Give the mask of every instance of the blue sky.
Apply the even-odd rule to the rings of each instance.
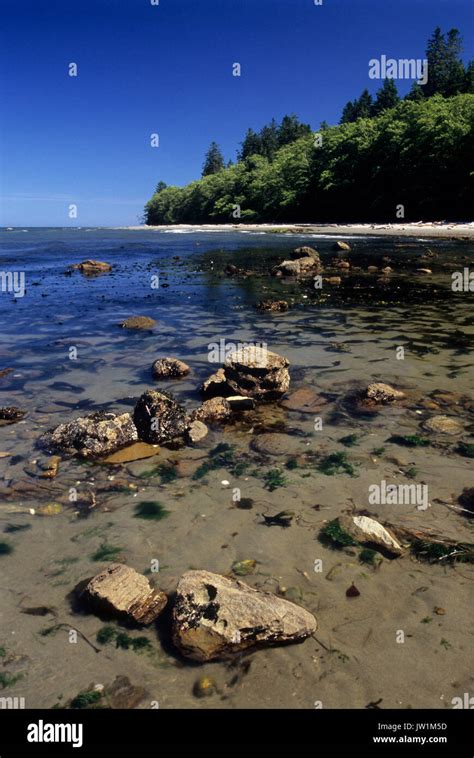
[[[457,26],[465,39],[464,59],[472,57],[472,33],[474,17],[472,0],[324,0],[320,7],[311,0],[159,0],[157,7],[147,0],[0,0],[2,19],[0,37],[1,94],[2,107],[0,141],[2,160],[0,224],[4,226],[134,225],[158,180],[180,185],[199,177],[205,150],[214,138],[228,158],[235,159],[236,149],[248,126],[258,128],[269,120],[293,112],[317,129],[321,120],[337,124],[344,102],[359,95],[364,87],[374,92],[381,84],[368,79],[368,60],[383,54],[396,58],[424,57],[426,41],[437,24],[445,31]],[[77,220],[67,217],[70,203],[77,204]],[[160,147],[150,147],[150,134],[159,133]],[[78,77],[68,76],[68,64],[77,63]],[[241,77],[232,77],[232,64],[241,63]],[[398,83],[401,94],[405,94],[412,82]]]

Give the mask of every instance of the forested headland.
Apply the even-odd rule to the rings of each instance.
[[[160,181],[145,208],[145,222],[151,225],[187,223],[292,222],[384,221],[430,219],[468,220],[472,215],[474,135],[474,94],[472,61],[465,67],[460,59],[461,42],[458,30],[450,30],[445,36],[437,28],[427,45],[428,79],[425,85],[415,84],[404,100],[400,100],[394,80],[386,78],[374,100],[366,89],[358,99],[345,104],[339,125],[331,126],[323,122],[315,132],[294,115],[284,117],[279,125],[274,119],[257,133],[250,128],[242,141],[236,164],[226,162],[216,142],[212,143],[206,155],[201,178],[183,187],[169,186]],[[403,215],[396,215],[401,206]]]

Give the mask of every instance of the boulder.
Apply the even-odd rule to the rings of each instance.
[[[343,241],[336,241],[334,247],[338,250],[346,251],[350,251],[351,249],[350,245],[347,243]]]
[[[223,397],[214,397],[205,401],[204,401],[200,407],[191,412],[190,417],[191,420],[197,420],[206,423],[214,423],[228,421],[232,415],[232,410],[228,400]]]
[[[151,444],[158,444],[176,439],[184,434],[187,426],[185,410],[175,400],[170,394],[154,390],[150,390],[142,394],[135,407],[133,417],[140,439]]]
[[[167,357],[158,359],[153,363],[152,368],[153,375],[155,379],[178,378],[187,375],[190,371],[189,366],[181,360],[174,358],[168,358]]]
[[[443,415],[438,415],[427,419],[423,422],[422,426],[426,431],[437,434],[458,435],[463,433],[464,427],[460,421],[454,418]]]
[[[130,329],[147,330],[151,329],[156,325],[156,321],[150,317],[142,316],[133,316],[128,318],[119,325],[123,328]]]
[[[38,440],[38,446],[48,451],[64,455],[78,455],[86,458],[97,457],[109,454],[137,440],[138,436],[136,427],[129,413],[118,415],[109,412],[99,411],[58,426],[44,433]]]
[[[272,270],[272,273],[277,276],[290,277],[307,277],[312,276],[321,269],[321,263],[318,256],[318,258],[304,256],[294,260],[284,260]]]
[[[405,394],[387,384],[378,382],[369,385],[366,391],[366,398],[376,403],[387,404],[405,398]]]
[[[137,623],[146,625],[154,621],[167,604],[167,597],[165,593],[153,589],[148,582],[147,578],[130,567],[123,564],[111,564],[89,581],[84,591],[87,600],[100,611],[127,618]]]
[[[206,661],[225,658],[248,648],[301,641],[313,633],[318,625],[313,615],[301,607],[267,592],[251,588],[244,582],[201,570],[192,570],[185,573],[179,580],[173,614],[173,641],[183,655],[198,661]]]
[[[314,249],[308,246],[304,246],[297,248],[291,253],[291,259],[296,260],[306,257],[320,260],[319,259],[319,253]]]
[[[201,387],[201,392],[204,396],[209,398],[216,397],[225,397],[226,394],[231,394],[226,385],[226,379],[223,367],[219,369],[208,377],[203,383]]]
[[[82,273],[87,276],[91,276],[98,275],[104,273],[110,272],[113,266],[105,262],[94,260],[89,259],[77,264],[73,265],[72,268],[78,270]]]
[[[186,436],[189,442],[196,443],[200,441],[206,437],[208,433],[208,428],[203,422],[198,420],[193,420],[189,425],[186,432]]]

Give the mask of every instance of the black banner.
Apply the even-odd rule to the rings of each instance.
[[[280,710],[220,710],[206,709],[184,710],[96,710],[13,710],[0,712],[0,758],[7,758],[11,755],[117,754],[158,755],[162,752],[173,754],[188,753],[224,754],[250,750],[265,754],[340,754],[380,755],[431,756],[449,755],[473,757],[473,713],[468,709],[435,711],[431,710]]]

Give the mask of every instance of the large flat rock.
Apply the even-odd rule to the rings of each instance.
[[[222,658],[252,647],[302,641],[317,629],[317,622],[313,615],[304,609],[271,593],[251,588],[243,582],[202,570],[192,570],[185,573],[179,580],[173,615],[173,641],[184,655],[195,660],[204,661]]]

